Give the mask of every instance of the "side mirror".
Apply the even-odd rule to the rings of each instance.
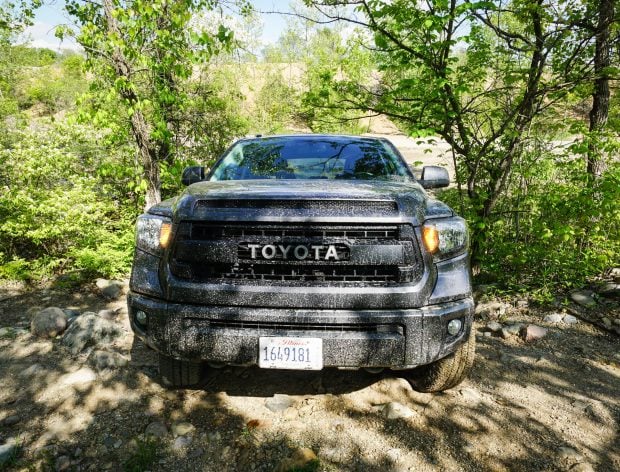
[[[182,176],[182,185],[188,186],[194,183],[204,180],[205,176],[205,168],[200,166],[191,166],[193,167],[188,167],[184,169]]]
[[[428,189],[445,187],[449,186],[449,175],[446,169],[442,167],[436,166],[423,166],[422,173],[419,182],[422,186],[424,188]]]

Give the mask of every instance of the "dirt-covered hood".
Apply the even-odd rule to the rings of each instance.
[[[453,213],[445,204],[430,198],[418,183],[412,182],[378,181],[308,180],[245,180],[238,181],[200,182],[189,186],[179,197],[165,201],[151,208],[148,212],[171,217],[176,221],[189,220],[252,221],[283,220],[294,221],[350,221],[387,220],[418,223],[428,218],[449,216]]]

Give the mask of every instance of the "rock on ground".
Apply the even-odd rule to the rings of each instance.
[[[164,438],[168,434],[168,430],[166,426],[163,422],[159,421],[154,421],[149,424],[146,428],[144,433],[146,437],[151,436],[158,438]]]
[[[63,310],[57,307],[48,307],[35,314],[31,322],[31,331],[33,335],[40,337],[46,337],[53,338],[62,333],[67,328],[67,317]]]
[[[266,399],[265,401],[265,405],[270,411],[275,412],[280,412],[285,410],[293,404],[293,399],[287,395],[281,394],[275,394],[274,396]]]
[[[180,436],[175,439],[175,440],[172,447],[174,450],[178,450],[186,448],[190,445],[192,441],[191,437],[184,436]]]
[[[387,419],[393,420],[391,419],[408,418],[414,416],[414,412],[412,410],[398,402],[390,402],[383,406],[381,411],[383,416]]]
[[[582,290],[571,293],[571,299],[578,304],[587,308],[592,308],[596,307],[597,303],[593,296],[593,292],[589,290]]]
[[[19,451],[19,446],[13,441],[8,441],[7,443],[0,445],[0,466],[4,465],[8,463],[15,458]]]
[[[100,292],[103,296],[109,299],[115,299],[119,297],[122,293],[123,287],[124,286],[122,282],[118,281],[103,279],[96,279],[96,285]]]
[[[507,309],[511,306],[502,302],[494,301],[495,302],[479,303],[476,307],[475,314],[483,318],[496,319],[506,314]]]
[[[116,352],[112,352],[100,350],[96,350],[91,354],[90,359],[94,366],[99,370],[112,369],[122,367],[127,365],[129,361],[126,357]]]
[[[505,339],[509,338],[512,336],[517,336],[521,330],[522,328],[522,324],[518,323],[514,324],[511,324],[501,329],[501,336]]]
[[[195,432],[195,427],[190,423],[180,421],[182,422],[176,422],[172,424],[171,429],[172,432],[175,437],[184,436]]]
[[[565,315],[563,319],[563,322],[566,324],[571,325],[576,324],[578,323],[578,319],[575,316],[571,315]]]
[[[583,462],[581,463],[576,464],[570,468],[570,472],[595,472],[595,470],[592,465],[588,463]]]
[[[550,314],[545,316],[543,320],[544,322],[549,323],[561,323],[564,317],[565,316],[559,313],[553,313],[555,314]]]
[[[614,296],[620,294],[620,285],[619,283],[607,282],[601,287],[597,290],[598,293],[603,295],[606,296]]]
[[[93,313],[86,312],[75,320],[63,335],[62,344],[69,348],[72,354],[75,355],[79,353],[89,346],[104,346],[109,344],[121,334],[121,329],[113,322],[100,317]]]
[[[532,342],[541,339],[546,336],[548,329],[532,324],[530,324],[522,329],[521,334],[522,338],[527,342]]]
[[[494,333],[501,331],[502,327],[502,326],[499,322],[495,321],[490,321],[490,322],[486,324],[486,329]]]
[[[12,415],[5,418],[1,421],[0,420],[0,425],[7,427],[12,426],[20,422],[21,418],[17,415]]]

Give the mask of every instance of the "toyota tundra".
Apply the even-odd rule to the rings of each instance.
[[[460,383],[473,365],[475,346],[472,324],[473,305],[468,250],[468,231],[464,220],[424,190],[449,185],[448,171],[438,166],[425,166],[417,179],[397,149],[386,139],[367,137],[320,135],[251,137],[235,142],[211,168],[189,167],[183,173],[183,183],[188,186],[180,195],[157,204],[138,218],[135,254],[128,298],[130,323],[136,335],[158,352],[162,382],[174,387],[190,386],[200,381],[203,365],[256,365],[260,368],[320,370],[326,367],[399,371],[420,391],[442,391]]]

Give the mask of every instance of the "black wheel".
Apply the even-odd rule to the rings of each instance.
[[[440,392],[454,387],[461,383],[468,375],[473,365],[475,356],[475,333],[472,325],[469,336],[465,342],[452,354],[430,364],[419,367],[411,371],[408,378],[414,389],[421,392]]]
[[[202,364],[198,362],[183,361],[172,358],[163,354],[159,354],[159,367],[162,383],[166,386],[174,388],[190,387],[195,385],[200,382],[202,371]]]

